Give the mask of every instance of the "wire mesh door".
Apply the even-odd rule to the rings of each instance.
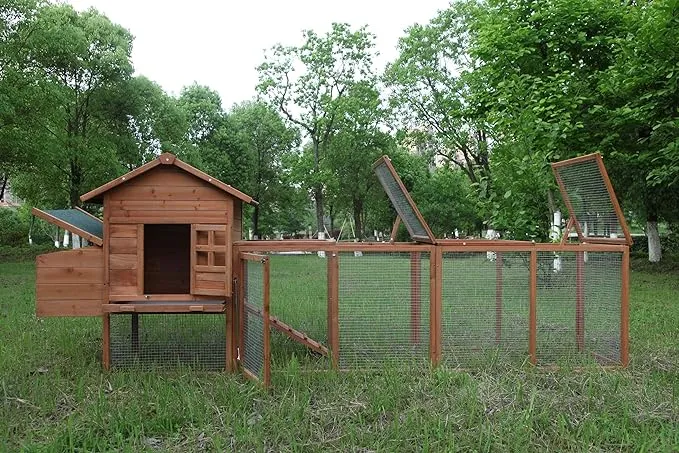
[[[248,253],[241,253],[242,277],[243,278],[239,313],[240,317],[239,334],[240,341],[239,348],[239,359],[244,374],[250,378],[261,382],[268,387],[270,380],[270,334],[269,325],[270,321],[269,306],[269,261],[268,256]]]

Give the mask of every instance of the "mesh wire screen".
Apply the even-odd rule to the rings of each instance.
[[[110,319],[110,349],[112,366],[122,368],[162,368],[187,367],[209,370],[222,370],[225,366],[226,343],[225,336],[225,316],[220,314],[131,314],[111,314]]]
[[[264,365],[264,324],[262,316],[264,305],[264,264],[259,261],[253,261],[249,260],[245,262],[245,286],[244,303],[245,301],[243,326],[244,330],[243,334],[242,349],[240,352],[242,365],[255,376],[261,377]]]
[[[404,364],[427,361],[429,346],[429,272],[430,258],[429,253],[417,252],[419,256],[409,253],[390,253],[364,252],[361,257],[350,253],[341,253],[339,257],[339,364],[341,368],[371,368],[392,364]]]
[[[319,257],[315,251],[311,253],[294,253],[270,254],[270,305],[271,315],[317,342],[328,347],[327,318],[327,259]],[[271,341],[272,357],[285,363],[292,355],[309,359],[316,356],[306,347],[272,328]],[[327,366],[327,360],[322,360],[323,364]]]
[[[411,236],[428,237],[429,235],[426,228],[420,220],[415,212],[416,208],[411,205],[391,171],[383,161],[374,170],[378,178],[399,216],[407,228]]]
[[[456,367],[467,367],[493,360],[503,360],[521,362],[527,357],[529,329],[529,254],[525,252],[505,252],[489,255],[485,252],[459,253],[445,252],[442,258],[442,313],[441,317],[442,339],[442,359],[446,364]]]
[[[557,254],[550,252],[538,252],[537,324],[537,357],[540,364],[579,362],[594,360],[605,365],[620,363],[620,328],[621,274],[622,254],[609,252],[604,253],[582,252],[561,252]]]
[[[601,237],[623,237],[624,233],[596,159],[591,159],[556,168],[557,173],[563,182],[567,196],[574,211],[573,213],[588,236]]]

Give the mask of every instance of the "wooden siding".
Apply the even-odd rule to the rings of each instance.
[[[138,250],[140,245],[138,240],[139,232],[137,225],[122,225],[110,224],[109,253],[109,293],[111,296],[122,295],[135,295],[140,293],[138,286],[138,274],[137,270],[139,265]]]
[[[36,315],[42,317],[71,316],[96,316],[102,314],[104,279],[104,264],[102,247],[88,247],[86,248],[57,252],[41,255],[36,258]]]

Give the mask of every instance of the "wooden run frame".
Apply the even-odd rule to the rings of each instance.
[[[594,153],[550,164],[558,186],[563,200],[569,212],[569,224],[576,229],[580,242],[610,244],[626,244],[630,247],[633,242],[629,228],[612,186],[610,179],[604,165],[602,156],[598,153]],[[581,226],[577,218],[572,204],[564,183],[558,172],[559,168],[590,161],[594,161],[596,163],[607,190],[611,203],[613,207],[619,224],[625,237],[623,238],[605,238],[589,237],[585,236]]]
[[[429,360],[435,367],[443,359],[442,336],[442,309],[443,253],[492,252],[496,253],[495,270],[496,275],[495,296],[495,343],[502,343],[503,275],[505,252],[526,252],[530,255],[528,287],[528,359],[534,365],[538,365],[537,329],[538,283],[538,252],[575,252],[578,277],[574,289],[576,304],[576,343],[579,351],[585,351],[584,306],[584,252],[609,252],[622,254],[621,266],[620,327],[620,366],[627,367],[629,359],[629,248],[626,244],[612,243],[605,244],[591,243],[537,243],[526,241],[480,240],[444,240],[435,245],[411,243],[341,243],[319,240],[288,240],[282,241],[235,241],[234,252],[247,259],[263,259],[256,253],[297,251],[310,252],[324,251],[327,257],[328,311],[327,327],[330,357],[332,366],[338,369],[341,352],[339,342],[339,311],[341,307],[339,296],[339,272],[341,253],[356,252],[400,252],[410,254],[411,284],[410,302],[411,306],[410,333],[411,342],[421,341],[419,330],[421,295],[420,281],[422,277],[419,264],[423,253],[429,254],[429,282],[430,288],[429,313]]]

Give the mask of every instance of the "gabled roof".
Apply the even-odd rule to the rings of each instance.
[[[139,176],[160,165],[173,165],[233,196],[247,203],[254,205],[258,204],[252,197],[230,186],[184,162],[171,153],[163,153],[156,159],[141,166],[85,194],[80,197],[81,201],[92,201],[101,202],[104,193]]]

